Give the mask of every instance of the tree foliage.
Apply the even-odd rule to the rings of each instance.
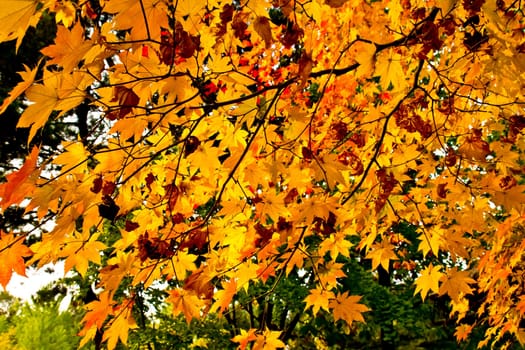
[[[78,348],[79,340],[76,334],[79,330],[79,322],[82,315],[80,309],[65,311],[59,311],[59,300],[55,297],[63,295],[55,293],[51,293],[52,298],[37,298],[31,303],[22,303],[18,300],[5,294],[1,296],[3,300],[3,309],[0,315],[0,343],[3,349],[10,349],[14,350],[19,349],[39,349],[43,350],[56,348],[73,350]]]
[[[458,324],[456,338],[465,341],[474,327],[484,323],[486,331],[480,345],[525,342],[522,324],[525,307],[523,291],[524,205],[523,164],[525,22],[520,2],[507,0],[422,1],[292,0],[193,1],[145,0],[6,0],[0,8],[0,41],[15,40],[18,49],[26,31],[50,14],[58,25],[54,42],[41,50],[44,60],[23,67],[20,81],[0,107],[2,112],[14,101],[26,102],[17,126],[28,130],[29,154],[22,168],[8,175],[0,188],[0,210],[21,206],[40,221],[30,233],[7,228],[0,234],[0,283],[5,286],[13,271],[23,275],[24,266],[65,260],[66,270],[74,269],[82,275],[95,268],[100,292],[86,307],[82,344],[99,337],[112,349],[138,325],[133,311],[139,291],[164,281],[173,313],[183,315],[188,323],[212,313],[226,316],[234,299],[264,282],[269,286],[261,297],[273,294],[280,282],[297,273],[308,276],[302,307],[314,316],[327,313],[352,328],[375,306],[345,282],[344,258],[368,262],[384,286],[404,274],[413,276],[416,298],[447,297]],[[49,155],[36,141],[48,121],[73,114],[84,119],[76,137],[64,141]],[[283,347],[286,333],[272,328],[270,322],[260,322],[256,328],[238,330],[232,338],[242,349],[252,343],[252,349]]]

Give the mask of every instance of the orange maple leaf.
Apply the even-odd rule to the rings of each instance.
[[[20,169],[6,176],[7,182],[0,185],[0,208],[4,209],[8,207],[12,204],[18,203],[28,195],[32,185],[26,184],[27,180],[33,172],[35,170],[38,158],[39,149],[35,146]]]
[[[454,335],[458,342],[467,340],[474,326],[466,324],[462,324],[458,326],[457,325]]]
[[[478,137],[468,137],[459,148],[458,151],[461,155],[470,160],[480,161],[481,162],[485,161],[487,156],[491,153],[490,146],[487,142]]]
[[[247,347],[248,343],[256,339],[257,339],[257,337],[255,333],[256,329],[252,328],[247,331],[243,329],[240,330],[240,334],[232,338],[233,343],[234,342],[239,343],[238,349],[244,350]]]
[[[11,279],[13,271],[22,276],[26,276],[26,267],[24,262],[24,258],[33,255],[33,252],[24,243],[24,237],[11,234],[7,234],[1,231],[0,232],[0,284],[5,288]]]
[[[95,327],[101,329],[107,317],[113,313],[113,305],[111,297],[109,292],[104,291],[98,296],[98,300],[92,301],[86,305],[87,312],[82,320],[84,324],[83,328],[79,334],[87,337],[91,332],[88,331]]]

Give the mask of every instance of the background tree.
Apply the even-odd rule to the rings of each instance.
[[[297,301],[317,325],[328,314],[332,321],[356,330],[373,308],[397,315],[404,311],[385,308],[382,299],[403,297],[392,293],[397,283],[413,283],[415,298],[433,298],[451,307],[449,315],[459,321],[454,333],[458,341],[468,340],[479,327],[485,330],[479,345],[493,344],[503,349],[523,340],[522,319],[525,312],[523,292],[523,138],[524,20],[520,2],[506,1],[299,1],[229,1],[155,0],[55,1],[20,0],[6,1],[0,9],[0,41],[15,40],[18,47],[26,31],[49,13],[58,25],[54,43],[40,50],[45,57],[41,65],[24,67],[21,82],[11,91],[2,108],[22,97],[28,103],[16,126],[29,129],[28,143],[34,142],[48,122],[76,113],[90,122],[79,125],[77,138],[64,140],[51,154],[43,146],[32,146],[22,168],[6,176],[7,183],[0,185],[1,211],[20,205],[38,221],[33,231],[42,230],[38,242],[27,242],[32,232],[4,229],[0,237],[0,284],[6,285],[13,272],[23,273],[25,265],[64,260],[67,271],[74,269],[85,278],[94,270],[99,292],[87,303],[82,343],[106,341],[109,350],[128,341],[128,331],[139,327],[144,294],[161,283],[174,315],[183,314],[186,321],[218,314],[233,324],[233,309],[244,307],[247,325],[233,329],[232,340],[242,348],[279,348],[292,341],[286,327],[295,322],[294,312],[279,319],[275,310],[287,308],[279,288],[289,280],[305,289],[304,299]],[[348,280],[363,267],[377,278],[378,286],[369,295]],[[384,347],[400,342],[400,329],[393,326],[377,334]],[[386,319],[370,319],[381,325]]]
[[[77,349],[80,340],[76,335],[80,328],[79,323],[82,316],[81,310],[72,308],[69,310],[59,310],[59,303],[63,294],[57,293],[56,288],[49,288],[49,290],[43,289],[37,298],[31,303],[22,303],[15,299],[4,294],[3,298],[6,300],[6,309],[0,316],[0,343],[3,349],[55,349],[58,347],[61,349]]]

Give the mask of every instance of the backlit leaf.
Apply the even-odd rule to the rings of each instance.
[[[439,283],[444,274],[438,270],[442,268],[439,266],[435,267],[431,264],[421,271],[420,274],[415,283],[416,287],[414,294],[420,293],[423,300],[426,298],[427,294],[431,291],[437,293],[439,292]]]

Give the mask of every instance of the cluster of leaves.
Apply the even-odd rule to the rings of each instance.
[[[357,287],[347,284],[351,260],[368,261],[383,286],[395,276],[415,284],[415,294],[450,298],[451,315],[461,322],[455,333],[458,340],[466,340],[473,329],[483,323],[486,331],[480,346],[491,342],[506,347],[514,340],[525,342],[522,324],[525,308],[523,292],[523,200],[523,108],[525,19],[518,1],[461,1],[257,0],[228,1],[160,0],[6,0],[0,9],[0,41],[15,40],[18,49],[27,30],[51,14],[57,25],[55,41],[42,49],[43,63],[24,67],[18,84],[0,106],[2,112],[12,103],[26,102],[16,126],[28,129],[28,144],[36,140],[49,120],[72,114],[90,116],[74,139],[64,140],[51,154],[35,144],[20,169],[11,173],[0,187],[0,210],[4,213],[17,205],[38,221],[31,233],[4,227],[0,233],[0,283],[5,286],[13,273],[23,274],[26,264],[42,265],[60,260],[83,276],[95,269],[100,293],[87,305],[81,345],[99,337],[111,349],[128,340],[128,331],[137,327],[135,309],[141,291],[163,281],[174,315],[182,314],[188,323],[214,313],[225,316],[233,303],[250,304],[236,299],[264,284],[268,287],[258,298],[271,295],[291,276],[308,276],[301,304],[315,318],[329,312],[334,320],[355,328],[378,300],[364,299]],[[275,330],[271,321],[251,323],[231,335],[240,348],[280,348],[288,338],[286,328]],[[39,234],[36,243],[26,240],[35,232]]]

